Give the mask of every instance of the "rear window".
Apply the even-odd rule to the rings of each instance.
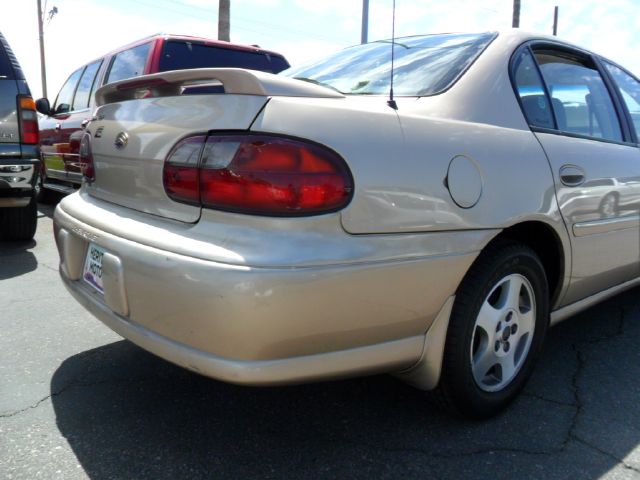
[[[273,73],[277,73],[289,67],[288,63],[283,57],[263,52],[256,52],[224,48],[195,42],[170,40],[164,43],[158,71],[182,70],[186,69],[231,67],[251,69]]]
[[[394,94],[402,96],[421,96],[434,95],[445,90],[459,78],[497,35],[493,33],[481,34],[447,34],[396,38],[393,43],[394,51]],[[391,57],[392,40],[384,40],[348,48],[317,62],[287,70],[283,75],[330,87],[344,94],[371,95],[386,95],[390,92]]]

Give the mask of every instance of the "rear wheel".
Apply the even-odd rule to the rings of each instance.
[[[21,241],[30,240],[34,237],[37,224],[37,205],[35,195],[33,195],[28,205],[23,207],[0,208],[0,239],[7,240]]]
[[[530,248],[520,244],[509,242],[498,242],[486,249],[472,266],[459,287],[449,323],[440,382],[433,394],[448,409],[470,418],[484,418],[496,414],[512,401],[523,387],[532,370],[542,345],[548,321],[548,288],[545,273],[539,258]]]

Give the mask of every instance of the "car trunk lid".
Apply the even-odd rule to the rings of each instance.
[[[267,102],[273,95],[341,97],[336,92],[314,85],[265,73],[238,69],[198,69],[187,71],[166,72],[114,83],[101,88],[96,94],[96,103],[100,106],[86,131],[91,137],[91,147],[96,178],[85,186],[90,195],[125,207],[184,222],[197,222],[200,216],[200,207],[175,202],[166,195],[163,184],[163,169],[165,160],[175,144],[185,137],[201,134],[205,135],[210,131],[246,131]],[[224,94],[188,94],[204,87],[209,88],[213,85],[222,85]]]

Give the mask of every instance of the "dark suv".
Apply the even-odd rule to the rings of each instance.
[[[31,240],[35,233],[37,221],[37,208],[34,192],[34,188],[40,166],[39,137],[37,116],[34,103],[24,75],[17,60],[3,35],[0,32],[0,240]]]
[[[235,67],[278,73],[290,66],[282,55],[253,46],[246,46],[202,38],[172,35],[154,35],[120,48],[75,70],[62,87],[52,108],[47,98],[36,101],[38,110],[46,116],[40,120],[41,149],[44,166],[41,178],[40,201],[47,201],[48,190],[56,190],[65,193],[71,193],[81,185],[82,176],[78,163],[78,151],[83,129],[90,119],[94,108],[94,93],[100,87],[111,82],[157,72],[198,68]]]

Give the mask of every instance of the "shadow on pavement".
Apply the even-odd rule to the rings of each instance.
[[[523,394],[503,415],[485,422],[465,422],[445,415],[427,403],[423,394],[387,376],[290,387],[256,388],[229,385],[192,374],[155,357],[124,340],[72,356],[63,362],[52,379],[51,392],[58,428],[67,439],[84,471],[93,479],[120,478],[492,478],[597,478],[617,467],[640,472],[640,459],[632,456],[640,441],[640,349],[636,348],[640,327],[638,290],[633,290],[578,316],[550,331],[540,364]]]
[[[38,218],[47,217],[52,219],[56,206],[63,197],[65,196],[56,192],[50,192],[52,197],[50,202],[44,203],[38,203]]]
[[[0,241],[0,281],[6,279],[16,277],[30,272],[36,270],[38,263],[36,257],[30,250],[37,246],[34,240],[20,242],[6,241]]]

